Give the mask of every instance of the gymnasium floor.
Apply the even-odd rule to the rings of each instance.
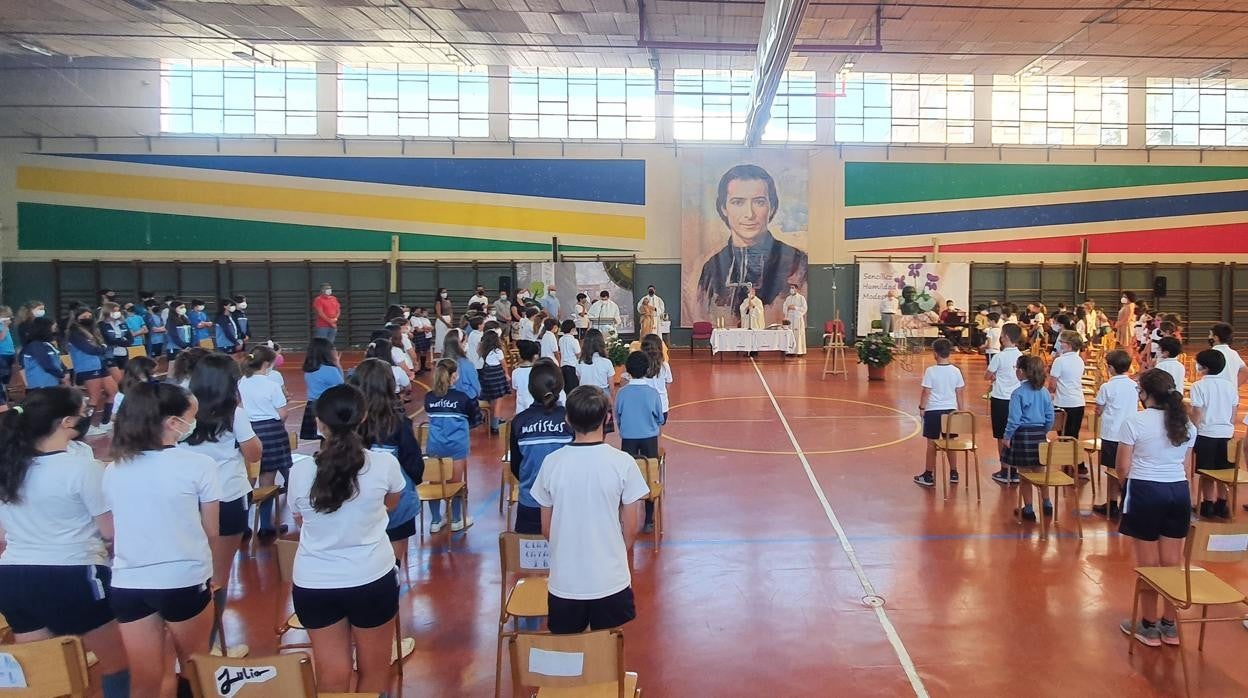
[[[863,368],[851,363],[849,379],[820,380],[822,354],[786,361],[767,354],[756,363],[733,356],[712,362],[707,351],[674,350],[670,421],[663,434],[667,457],[666,534],[660,551],[645,540],[635,549],[633,578],[639,617],[626,627],[626,661],[648,696],[999,696],[1183,695],[1177,649],[1138,647],[1134,658],[1116,625],[1130,613],[1133,578],[1129,540],[1088,510],[1091,490],[1083,489],[1085,539],[1076,539],[1069,507],[1059,509],[1057,535],[1041,543],[1036,523],[1020,526],[1012,518],[1015,493],[987,479],[998,467],[984,403],[983,357],[955,356],[968,381],[968,404],[981,415],[982,501],[976,502],[967,472],[947,500],[910,482],[922,468],[923,447],[916,410],[922,364],[909,373],[894,365],[884,383],[867,383]],[[472,529],[410,541],[410,584],[402,588],[403,624],[418,646],[404,666],[408,696],[489,696],[492,690],[499,593],[498,532],[505,527],[497,510],[501,441],[482,430],[474,432],[470,470]],[[228,636],[259,654],[275,650],[272,626],[289,606],[270,546],[238,557],[227,619]],[[1189,652],[1194,696],[1248,695],[1248,632],[1236,622],[1210,626],[1203,656]],[[288,357],[285,375],[292,395],[303,394],[297,357]],[[1248,569],[1211,566],[1239,588],[1248,588]],[[297,429],[298,412],[287,423]]]

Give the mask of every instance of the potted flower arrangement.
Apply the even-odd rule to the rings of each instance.
[[[630,345],[622,340],[615,331],[611,331],[607,334],[606,341],[606,345],[608,357],[615,369],[614,383],[618,385],[626,362],[630,353]]]
[[[894,360],[894,351],[897,345],[892,338],[884,334],[870,334],[856,344],[857,355],[860,363],[867,365],[869,380],[884,380],[886,367]]]

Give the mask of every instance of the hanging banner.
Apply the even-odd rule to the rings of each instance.
[[[901,318],[897,319],[898,328],[915,329],[918,334],[924,334],[923,330],[936,327],[939,314],[945,307],[948,300],[952,300],[956,308],[969,313],[970,283],[970,263],[899,262],[859,262],[858,286],[857,333],[861,337],[872,332],[873,323],[880,321],[882,303],[890,291],[897,291]]]

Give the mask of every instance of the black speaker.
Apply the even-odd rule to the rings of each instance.
[[[1167,276],[1158,276],[1154,278],[1153,289],[1153,294],[1155,298],[1165,298],[1167,295]]]
[[[498,280],[498,290],[501,292],[507,292],[509,295],[512,291],[512,278],[509,276],[500,276]]]

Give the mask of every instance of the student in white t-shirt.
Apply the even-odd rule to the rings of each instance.
[[[90,409],[80,389],[59,386],[30,391],[23,403],[0,414],[0,529],[4,531],[5,549],[0,558],[0,610],[20,643],[66,635],[82,636],[85,648],[101,660],[96,670],[105,698],[129,697],[129,675],[117,623],[111,605],[109,555],[105,545],[113,536],[112,517],[102,491],[103,466],[90,455],[71,450],[69,445],[90,427]]]
[[[1216,323],[1210,330],[1209,339],[1213,349],[1223,354],[1226,360],[1226,367],[1218,376],[1232,384],[1237,388],[1248,381],[1248,367],[1237,351],[1230,346],[1234,335],[1233,328],[1228,323]]]
[[[987,326],[985,330],[985,354],[987,362],[990,364],[994,356],[1001,352],[1002,348],[1001,337],[1001,317],[999,313],[995,312],[991,312],[987,314]]]
[[[542,322],[542,329],[538,335],[537,340],[540,346],[540,357],[552,359],[558,364],[559,355],[558,332],[558,321],[552,318],[548,318]]]
[[[104,470],[102,489],[113,514],[115,533],[112,606],[118,620],[131,671],[134,696],[157,696],[171,666],[164,652],[167,636],[171,636],[181,668],[193,654],[208,652],[213,615],[210,609],[213,562],[210,540],[218,535],[220,489],[216,462],[209,457],[172,448],[195,430],[198,406],[194,397],[184,389],[168,383],[136,386],[127,396],[112,436],[111,453],[115,461]]]
[[[317,426],[325,438],[315,458],[301,461],[292,468],[288,494],[291,508],[301,532],[293,569],[293,605],[312,642],[318,688],[331,692],[351,691],[353,655],[359,671],[354,690],[366,693],[385,693],[390,683],[390,657],[394,637],[392,622],[398,611],[398,584],[394,552],[387,535],[388,512],[397,506],[405,484],[400,465],[391,453],[367,449],[357,430],[367,412],[362,394],[352,385],[340,385],[327,389],[316,402]]]
[[[581,351],[581,344],[574,321],[569,319],[562,322],[560,328],[561,334],[559,341],[560,367],[566,391],[570,391],[579,386],[579,379],[577,374],[576,367]]]
[[[178,445],[178,450],[208,456],[216,465],[216,473],[220,490],[218,535],[210,540],[213,552],[213,602],[221,610],[225,607],[233,561],[248,527],[249,497],[253,488],[246,469],[246,462],[259,462],[262,456],[262,446],[239,402],[238,387],[241,375],[237,362],[222,353],[213,353],[203,358],[192,372],[190,389],[199,404],[195,427],[187,439]],[[221,631],[217,626],[214,635]]]
[[[590,327],[590,322],[588,312],[590,305],[586,293],[579,293],[576,297],[575,314],[574,320],[576,333],[578,338],[583,340]]]
[[[1017,474],[1004,465],[1006,448],[1004,442],[1004,436],[1009,416],[1010,399],[1014,392],[1021,384],[1016,371],[1017,360],[1023,355],[1016,345],[1021,341],[1021,329],[1016,323],[1006,323],[1001,326],[1000,341],[1003,349],[991,359],[984,378],[991,383],[991,389],[988,395],[990,402],[990,417],[993,435],[998,444],[999,459],[1002,464],[1001,469],[992,475],[992,479],[1001,484],[1010,484],[1017,481]]]
[[[577,368],[578,378],[581,385],[591,385],[606,391],[610,396],[615,372],[615,368],[608,356],[604,336],[599,330],[591,329],[586,332]]]
[[[550,574],[548,586],[548,628],[552,634],[569,634],[618,627],[636,617],[628,557],[638,529],[638,502],[649,495],[649,488],[632,457],[604,442],[604,427],[611,399],[597,387],[582,385],[569,395],[565,416],[574,433],[574,442],[546,456],[530,494],[541,508],[542,531],[550,542]]]
[[[923,422],[923,435],[927,442],[924,472],[914,477],[915,484],[925,487],[935,487],[934,471],[937,453],[936,441],[942,437],[942,416],[964,409],[964,398],[965,382],[961,371],[949,361],[953,346],[949,340],[941,338],[934,341],[931,347],[936,363],[925,370],[922,380],[919,407]],[[953,484],[959,481],[958,471],[951,468],[949,478]]]
[[[483,334],[482,325],[483,327],[484,318],[480,316],[474,316],[468,320],[468,331],[466,336],[465,349],[465,353],[473,363],[475,368],[479,371],[483,368],[484,364],[483,359],[480,355],[478,350]]]
[[[1138,386],[1128,375],[1132,362],[1131,356],[1125,350],[1117,349],[1107,353],[1105,359],[1111,378],[1100,386],[1095,397],[1096,411],[1100,418],[1100,431],[1098,435],[1101,440],[1100,462],[1104,468],[1116,469],[1120,432],[1127,418],[1137,411],[1138,401]],[[1108,476],[1107,480],[1106,503],[1092,505],[1093,512],[1112,518],[1118,518],[1120,511],[1119,480]]]
[[[285,421],[289,410],[285,394],[267,375],[272,369],[272,363],[276,356],[275,352],[263,346],[256,346],[246,356],[241,366],[243,377],[239,382],[238,387],[243,408],[254,432],[262,444],[262,450],[259,485],[264,486],[275,485],[278,472],[282,474],[283,480],[288,477],[292,459],[289,437],[285,427]],[[276,537],[277,530],[272,519],[274,500],[270,499],[260,504],[260,530],[256,535],[266,538]]]
[[[1079,352],[1083,349],[1083,342],[1078,333],[1072,330],[1063,330],[1058,335],[1054,347],[1057,354],[1050,367],[1048,386],[1054,393],[1054,407],[1065,412],[1065,422],[1060,436],[1069,436],[1078,439],[1081,429],[1084,416],[1086,402],[1083,394],[1082,379],[1085,369],[1085,364]],[[1078,477],[1088,479],[1090,475],[1086,464],[1081,462],[1077,467]]]
[[[1154,344],[1156,348],[1155,367],[1166,372],[1171,375],[1178,390],[1182,393],[1186,388],[1186,369],[1178,357],[1182,355],[1182,346],[1179,340],[1172,336],[1162,337]]]
[[[1152,368],[1139,376],[1140,393],[1145,409],[1129,417],[1124,424],[1120,437],[1118,475],[1125,483],[1125,498],[1119,533],[1134,539],[1135,567],[1177,567],[1181,564],[1185,539],[1190,529],[1191,499],[1185,464],[1196,438],[1196,429],[1188,420],[1187,411],[1170,375]],[[1174,606],[1164,602],[1158,623],[1158,595],[1149,589],[1139,590],[1137,598],[1142,620],[1133,627],[1130,620],[1122,621],[1120,629],[1148,646],[1179,645]]]
[[[1196,470],[1221,470],[1236,467],[1234,459],[1228,458],[1228,446],[1234,435],[1234,421],[1238,405],[1238,391],[1229,382],[1218,377],[1225,367],[1225,359],[1222,353],[1209,348],[1196,354],[1196,366],[1200,379],[1191,385],[1191,419],[1198,429],[1193,451]],[[1206,479],[1202,485],[1203,499],[1200,505],[1199,515],[1203,518],[1221,517],[1229,519],[1228,487]]]

